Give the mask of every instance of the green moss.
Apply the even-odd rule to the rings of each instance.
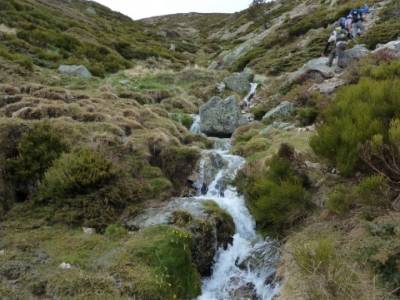
[[[173,227],[161,226],[146,229],[133,237],[127,244],[127,251],[116,258],[116,263],[110,267],[116,276],[124,279],[125,290],[128,295],[135,296],[144,299],[180,299],[193,298],[199,295],[200,291],[200,277],[192,263],[190,250],[191,236],[187,231]],[[146,277],[148,272],[153,274],[152,278]],[[138,270],[144,270],[145,272],[137,274]],[[131,270],[132,263],[135,268]]]

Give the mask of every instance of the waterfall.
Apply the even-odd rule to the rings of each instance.
[[[213,151],[226,161],[225,167],[221,168],[205,192],[201,187],[203,184],[199,182],[195,185],[199,195],[194,199],[200,201],[213,200],[232,216],[236,229],[232,244],[225,250],[221,248],[216,255],[211,277],[203,279],[202,294],[197,300],[240,300],[251,299],[270,300],[277,292],[280,287],[271,280],[275,273],[274,265],[277,260],[277,252],[273,241],[263,238],[256,233],[254,220],[246,206],[245,200],[232,185],[226,184],[233,180],[237,172],[246,161],[241,157],[229,154],[230,140],[215,139],[216,149],[206,151]],[[200,163],[200,173],[204,173],[206,168],[203,159]],[[200,174],[200,180],[204,180],[204,174]]]
[[[258,87],[258,83],[251,83],[250,86],[250,90],[247,96],[243,100],[246,105],[247,108],[251,107],[252,101],[256,93],[256,91]]]
[[[200,124],[201,126],[201,120],[199,115],[192,115],[193,121],[192,125],[191,126],[190,130],[192,133],[199,134],[201,133],[201,129]]]

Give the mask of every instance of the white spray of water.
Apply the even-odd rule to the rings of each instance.
[[[196,134],[200,134],[201,132],[201,120],[199,115],[193,115],[193,122],[190,129],[191,132]]]
[[[256,93],[256,91],[258,87],[258,83],[251,83],[250,86],[250,90],[249,92],[243,100],[246,105],[247,108],[251,107],[252,101]]]
[[[212,276],[203,280],[202,294],[197,300],[227,300],[236,299],[238,300],[253,299],[251,295],[256,294],[259,299],[266,300],[272,299],[277,292],[280,286],[271,283],[271,276],[275,274],[274,263],[276,260],[276,253],[273,248],[273,242],[264,239],[255,232],[255,222],[248,210],[246,206],[245,199],[239,194],[235,188],[225,183],[235,178],[237,171],[244,165],[244,159],[238,156],[230,155],[228,150],[224,150],[216,149],[215,152],[220,155],[227,163],[226,167],[220,170],[212,182],[209,186],[205,195],[201,195],[196,198],[201,201],[208,200],[213,200],[222,208],[228,212],[232,217],[236,227],[236,232],[233,238],[233,243],[226,250],[219,249],[215,258]],[[200,176],[199,181],[195,185],[197,188],[202,186],[204,176]],[[224,143],[219,143],[221,148],[224,149],[229,140]],[[204,173],[204,163],[200,171]],[[243,294],[242,291],[247,291],[247,294]],[[200,189],[197,190],[201,193]]]

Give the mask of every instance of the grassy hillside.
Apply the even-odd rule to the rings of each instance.
[[[218,93],[216,85],[232,72],[250,68],[260,83],[251,111],[257,120],[237,129],[233,137],[232,153],[245,157],[247,163],[236,179],[237,186],[245,196],[260,233],[282,239],[282,260],[278,275],[284,284],[281,299],[397,299],[399,295],[399,183],[400,179],[399,58],[390,51],[371,53],[328,79],[311,72],[294,81],[289,80],[289,73],[297,70],[309,60],[320,56],[335,21],[354,7],[367,3],[374,8],[366,33],[349,45],[364,43],[370,49],[397,38],[400,31],[400,8],[398,1],[282,0],[266,4],[258,11],[247,10],[234,14],[179,14],[134,21],[94,2],[78,0],[0,0],[0,223],[0,295],[1,299],[50,298],[75,299],[185,299],[197,297],[201,286],[197,255],[209,246],[216,222],[228,239],[232,235],[233,222],[226,213],[211,204],[206,210],[210,215],[207,221],[195,219],[180,211],[168,225],[140,230],[126,226],[127,222],[149,207],[162,207],[172,198],[193,193],[188,179],[195,169],[201,151],[213,145],[207,137],[192,134],[189,129],[200,106]],[[88,79],[57,74],[59,64],[83,64],[96,76]],[[293,113],[274,119],[262,120],[264,114],[284,100],[296,105]],[[338,84],[341,88],[323,93],[323,84]],[[93,235],[81,231],[88,227],[95,229]],[[61,269],[61,263],[71,263],[71,269]],[[221,95],[229,96],[235,93],[226,89]]]
[[[133,21],[127,17],[112,11],[96,3],[76,0],[67,2],[54,0],[45,1],[33,0],[14,0],[0,2],[0,16],[2,23],[10,29],[1,33],[1,41],[0,56],[20,64],[29,70],[34,65],[51,68],[56,68],[60,64],[81,64],[86,65],[94,75],[103,76],[107,73],[113,73],[133,65],[135,60],[141,60],[151,57],[160,57],[168,59],[179,65],[185,61],[186,57],[180,53],[169,51],[169,44],[154,32],[145,28],[141,23]]]

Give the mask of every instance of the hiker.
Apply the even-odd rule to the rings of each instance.
[[[354,9],[350,12],[351,20],[351,33],[353,38],[355,38],[359,35],[363,34],[364,30],[365,30],[363,22],[365,21],[364,18],[364,10],[360,9]]]
[[[347,44],[346,42],[348,38],[348,31],[340,27],[337,27],[332,33],[329,38],[327,44],[325,48],[324,53],[325,57],[329,52],[329,60],[327,64],[331,68],[334,60],[337,55],[338,59],[338,66],[344,68],[345,66],[345,52]],[[329,50],[330,48],[333,48],[329,51]]]

